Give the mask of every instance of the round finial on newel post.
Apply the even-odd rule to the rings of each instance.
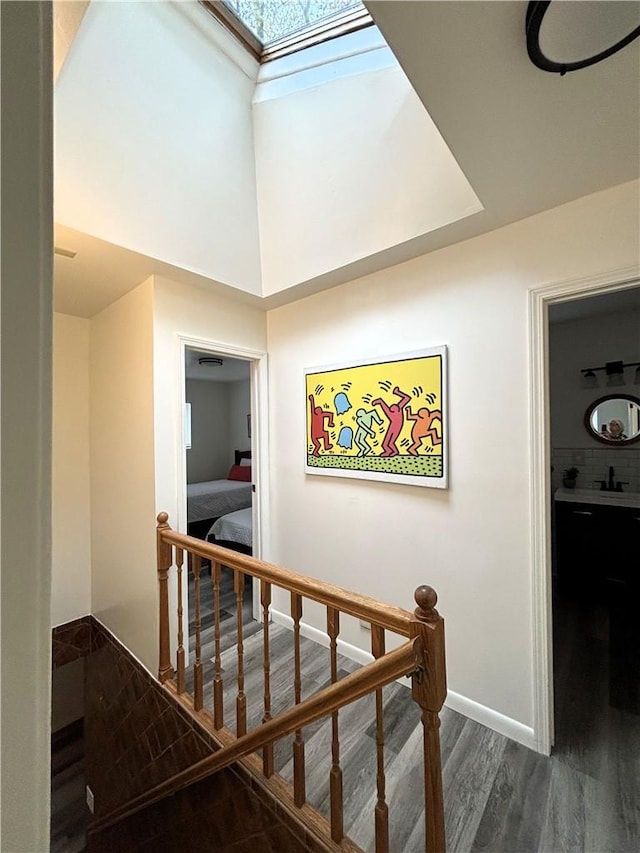
[[[158,526],[164,526],[168,524],[168,519],[169,517],[167,512],[160,512],[157,517],[157,520]]]
[[[431,586],[425,585],[421,585],[415,590],[414,597],[417,607],[415,611],[415,616],[422,621],[432,622],[439,618],[438,612],[435,608],[438,599],[435,591]]]

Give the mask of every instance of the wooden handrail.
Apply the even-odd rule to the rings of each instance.
[[[233,744],[194,764],[96,821],[90,828],[91,833],[98,832],[186,787],[198,782],[267,744],[338,710],[402,676],[412,673],[422,665],[424,654],[421,638],[416,637],[395,650],[370,663],[239,738]]]
[[[376,625],[408,638],[410,634],[409,624],[413,616],[411,612],[402,608],[380,603],[374,599],[265,562],[177,532],[168,527],[162,527],[169,519],[165,512],[158,516],[158,536],[160,541],[189,551],[213,562],[218,562],[252,576],[264,580],[349,615]]]
[[[413,678],[412,688],[413,698],[422,710],[423,740],[423,760],[425,795],[426,802],[430,804],[431,814],[427,815],[425,843],[427,853],[444,853],[446,847],[439,733],[440,723],[439,714],[447,695],[444,637],[444,621],[436,609],[437,595],[430,586],[421,586],[415,592],[416,607],[411,625],[411,636],[422,641],[423,659],[418,677]]]
[[[338,718],[338,709],[360,697],[375,693],[376,717],[377,802],[375,808],[375,841],[377,853],[389,853],[389,809],[386,801],[384,771],[384,706],[381,688],[397,677],[411,673],[413,698],[422,711],[425,809],[425,848],[428,853],[442,853],[445,849],[444,817],[439,736],[439,716],[446,694],[444,621],[436,609],[437,595],[430,586],[419,586],[414,595],[417,606],[413,613],[227,549],[171,530],[166,513],[160,513],[157,526],[160,621],[159,678],[193,712],[202,708],[200,591],[199,570],[203,560],[211,561],[215,631],[212,726],[219,731],[223,726],[223,690],[220,648],[220,586],[221,566],[229,569],[233,577],[237,628],[237,653],[236,740],[223,737],[220,751],[188,768],[97,821],[90,831],[99,831],[239,760],[251,763],[253,751],[263,748],[262,777],[266,783],[274,778],[273,741],[295,731],[293,747],[294,780],[292,805],[297,809],[295,820],[306,810],[303,726],[328,715],[332,720],[330,790],[331,808],[330,843],[338,847],[349,841],[344,837],[342,775]],[[263,629],[264,710],[263,725],[246,733],[246,700],[244,688],[243,596],[245,575],[259,579],[265,625]],[[294,707],[272,719],[268,627],[272,585],[290,593],[293,625]],[[187,552],[193,571],[195,661],[191,669],[193,695],[185,694],[184,662],[177,648],[177,683],[169,655],[169,611],[168,578],[174,552],[179,581],[183,552]],[[326,607],[331,669],[331,686],[301,702],[300,633],[303,597]],[[338,682],[337,663],[340,612],[370,623],[374,662]],[[409,643],[385,655],[385,630],[409,638]],[[324,826],[318,837],[329,841]],[[182,613],[180,594],[177,612]]]

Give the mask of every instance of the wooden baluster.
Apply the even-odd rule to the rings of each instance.
[[[237,677],[238,689],[236,704],[236,722],[237,738],[246,734],[247,727],[246,710],[246,697],[244,691],[244,659],[243,636],[243,604],[244,582],[244,573],[238,570],[234,570],[234,589],[236,597],[237,617],[237,645],[238,673]]]
[[[223,691],[223,685],[221,659],[220,601],[221,564],[214,560],[212,566],[211,573],[214,603],[214,666],[213,699],[214,726],[217,731],[222,728],[224,724]]]
[[[416,611],[410,623],[410,638],[419,637],[422,641],[422,653],[418,671],[412,678],[412,696],[421,708],[424,737],[424,784],[425,806],[425,850],[429,853],[443,853],[446,849],[439,732],[440,723],[439,714],[446,697],[446,678],[444,636],[444,621],[435,608],[438,596],[430,586],[422,586],[415,590]]]
[[[376,740],[377,762],[377,802],[375,808],[375,853],[388,853],[389,844],[388,807],[385,800],[385,788],[386,784],[384,762],[384,734],[383,693],[382,688],[377,688],[376,693]],[[385,654],[385,634],[383,628],[372,624],[371,628],[372,636],[372,654],[376,660]]]
[[[170,633],[168,583],[168,575],[172,562],[172,546],[161,539],[163,531],[172,529],[168,523],[168,516],[167,512],[161,512],[157,517],[157,569],[159,585],[159,666],[158,677],[160,681],[164,682],[173,677],[174,673],[170,656]]]
[[[178,638],[177,661],[177,691],[179,695],[185,692],[185,652],[183,644],[183,593],[182,584],[184,552],[182,548],[176,547],[176,556],[178,595],[177,617],[178,621]]]
[[[270,658],[269,617],[269,610],[271,602],[271,583],[261,580],[261,602],[263,610],[263,659],[264,681],[264,710],[263,723],[268,722],[271,718]],[[273,741],[263,747],[263,773],[268,778],[274,774],[274,754]]]
[[[305,746],[302,734],[302,729],[296,729],[293,747],[294,781],[294,801],[296,806],[300,808],[306,802],[305,755]],[[294,692],[296,705],[301,702],[302,683],[301,674],[300,633],[300,622],[302,615],[302,598],[299,594],[291,592],[291,613],[294,623]]]
[[[332,716],[332,765],[330,773],[330,799],[331,837],[334,842],[340,843],[343,837],[343,790],[342,771],[340,765],[340,751],[338,721],[338,711],[333,711]],[[339,631],[339,611],[331,607],[327,607],[327,630],[330,640],[331,677],[332,684],[337,682],[337,638]]]
[[[194,673],[194,710],[199,712],[203,707],[203,676],[201,654],[201,619],[200,596],[200,575],[202,567],[202,558],[198,555],[189,552],[189,564],[194,580],[195,627],[195,650]]]

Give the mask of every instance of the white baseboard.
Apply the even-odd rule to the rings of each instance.
[[[533,728],[519,722],[453,691],[448,690],[445,706],[529,748],[537,751],[538,747]]]
[[[534,729],[453,691],[449,690],[444,704],[449,708],[533,750],[538,750]],[[357,647],[338,639],[338,651],[346,657],[363,665],[373,661],[373,656]],[[307,624],[300,622],[300,634],[325,647],[329,647],[329,638],[326,633]],[[293,619],[288,615],[272,608],[271,615],[273,621],[289,629],[293,629]],[[405,678],[397,682],[403,686],[411,687]]]

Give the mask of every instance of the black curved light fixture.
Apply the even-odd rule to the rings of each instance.
[[[640,26],[636,26],[625,35],[606,48],[583,58],[571,61],[562,61],[549,57],[544,53],[540,43],[540,33],[544,18],[553,0],[529,0],[526,15],[526,38],[528,55],[534,65],[542,70],[553,73],[558,73],[562,76],[568,72],[578,70],[595,64],[612,55],[640,36]],[[564,12],[571,8],[578,10],[581,4],[563,2]],[[609,6],[609,13],[613,4],[602,3],[603,7]],[[637,3],[627,5],[637,7]]]
[[[198,363],[201,365],[212,365],[223,366],[223,359],[219,357],[213,357],[207,356],[198,358]]]

